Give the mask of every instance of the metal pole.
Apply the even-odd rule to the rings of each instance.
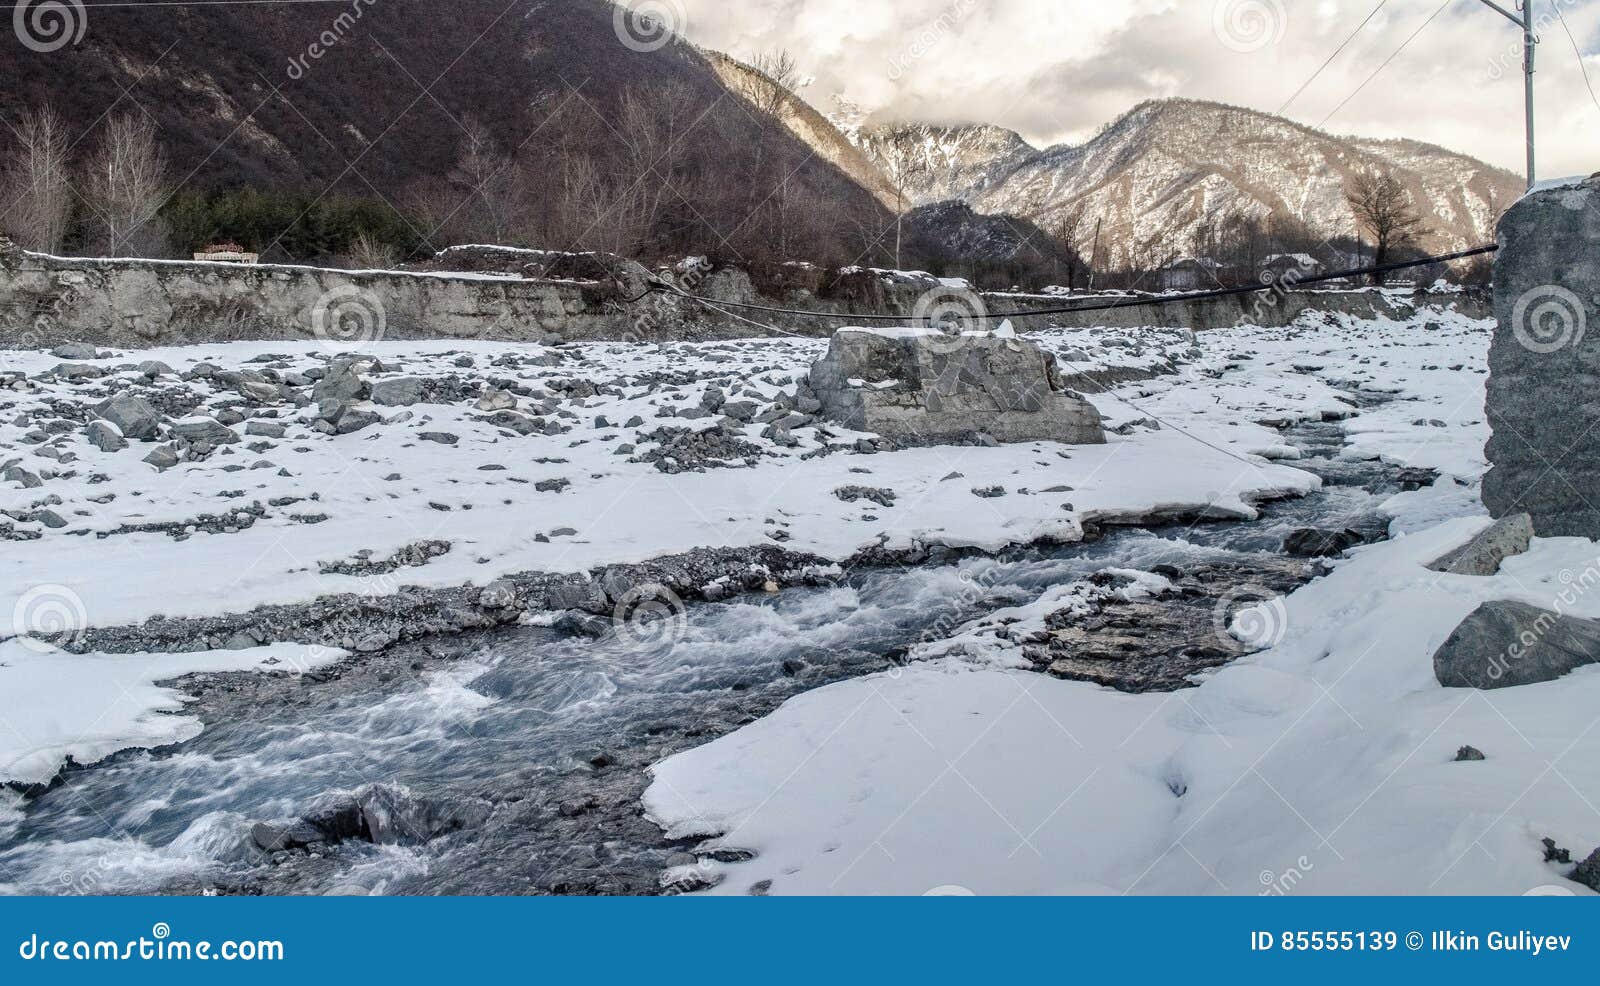
[[[1535,130],[1534,74],[1537,39],[1534,29],[1533,0],[1520,0],[1521,16],[1517,16],[1494,0],[1479,0],[1486,6],[1491,8],[1521,28],[1524,36],[1525,109],[1526,119],[1527,173],[1528,188],[1532,188],[1536,182]]]
[[[1536,182],[1534,81],[1536,40],[1534,33],[1533,0],[1523,0],[1523,18],[1525,53],[1526,140],[1527,144],[1527,174],[1528,186],[1531,191]]]

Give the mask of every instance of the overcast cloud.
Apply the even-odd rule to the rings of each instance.
[[[782,46],[817,80],[804,94],[822,109],[831,110],[831,94],[842,93],[883,119],[947,123],[992,122],[1018,131],[1034,143],[1080,142],[1142,99],[1169,96],[1205,98],[1277,112],[1375,6],[1375,0],[761,0],[644,0],[682,13],[681,33],[701,44],[743,57]],[[1284,114],[1334,132],[1377,137],[1412,137],[1463,151],[1516,171],[1523,171],[1520,33],[1478,0],[1390,1]],[[1558,6],[1583,52],[1591,79],[1600,86],[1600,0],[1538,0],[1549,19],[1539,49],[1538,100],[1542,176],[1600,171],[1600,110],[1591,99],[1571,42],[1553,12]],[[1437,11],[1433,21],[1363,90],[1362,82]]]

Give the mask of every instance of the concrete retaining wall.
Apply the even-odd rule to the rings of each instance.
[[[630,304],[643,290],[645,269],[611,257],[615,280],[544,280],[468,274],[343,271],[308,267],[165,261],[55,258],[24,252],[0,238],[0,348],[42,348],[70,341],[124,348],[238,340],[331,339],[340,342],[446,338],[511,341],[662,340],[746,337],[762,331],[750,322],[660,293]],[[1463,294],[1410,298],[1402,293],[1371,290],[1338,292],[1296,291],[1016,320],[1019,329],[1065,326],[1174,326],[1204,330],[1244,323],[1285,326],[1307,311],[1336,311],[1363,317],[1410,317],[1416,304],[1448,305],[1485,318],[1488,304]],[[857,272],[840,295],[827,300],[807,293],[772,302],[756,297],[744,272],[729,269],[685,285],[704,297],[814,308],[830,317],[790,316],[732,310],[757,322],[820,337],[828,335],[851,313],[890,314],[912,319],[926,295],[941,288],[936,279]],[[983,300],[989,311],[1054,307],[1063,301],[1039,296],[987,295]]]

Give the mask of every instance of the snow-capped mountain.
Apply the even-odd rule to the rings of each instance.
[[[1355,224],[1345,196],[1351,176],[1368,169],[1392,170],[1427,216],[1426,249],[1458,249],[1491,240],[1496,216],[1523,192],[1519,177],[1466,156],[1415,141],[1384,141],[1334,136],[1267,113],[1203,101],[1168,99],[1140,104],[1086,144],[1035,149],[1013,132],[990,126],[942,128],[918,124],[861,127],[856,140],[916,206],[957,197],[981,212],[1019,214],[1050,230],[1060,218],[1082,206],[1087,218],[1102,222],[1102,255],[1114,260],[1140,255],[1145,259],[1190,251],[1199,227],[1233,214],[1302,220],[1320,237],[1354,236]]]

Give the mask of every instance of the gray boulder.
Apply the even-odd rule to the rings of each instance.
[[[175,421],[169,428],[175,437],[191,443],[204,443],[212,445],[231,444],[241,440],[239,435],[231,429],[214,418],[205,416],[196,416]]]
[[[90,422],[86,430],[86,437],[89,442],[104,452],[113,452],[125,449],[128,444],[119,429],[111,422],[102,419]]]
[[[51,350],[51,355],[59,359],[68,360],[92,360],[98,358],[98,350],[93,346],[85,343],[69,342],[58,346]]]
[[[416,377],[395,377],[375,381],[370,384],[372,402],[382,406],[397,407],[410,406],[423,402],[425,394],[424,380]]]
[[[1482,604],[1457,627],[1435,653],[1433,660],[1436,677],[1443,686],[1490,689],[1553,681],[1582,666],[1600,662],[1600,622],[1574,618],[1515,601],[1493,601]]]
[[[1527,513],[1519,513],[1497,521],[1466,544],[1450,552],[1427,566],[1431,570],[1442,573],[1486,577],[1496,574],[1505,558],[1521,554],[1528,550],[1534,533],[1532,519]]]
[[[97,416],[116,426],[124,438],[131,440],[149,440],[157,437],[162,417],[150,404],[138,396],[128,393],[121,393],[96,406],[94,410]]]
[[[1486,409],[1492,432],[1485,453],[1491,465],[1482,485],[1482,499],[1495,518],[1526,511],[1538,536],[1600,537],[1600,436],[1592,383],[1600,374],[1600,175],[1576,185],[1537,191],[1517,201],[1500,220],[1494,273],[1496,326],[1490,348]]]
[[[1106,441],[1099,413],[1090,403],[1065,388],[1053,357],[1028,340],[987,334],[955,336],[900,330],[889,334],[846,328],[834,334],[827,356],[812,366],[809,385],[824,414],[848,428],[873,433],[905,445],[933,445],[969,441],[981,434],[1002,442],[1054,441],[1072,444],[1100,444]]]
[[[356,369],[356,363],[346,360],[336,360],[329,367],[326,373],[313,387],[312,398],[317,402],[334,399],[342,401],[353,401],[365,399],[370,391],[369,385],[359,374]]]

